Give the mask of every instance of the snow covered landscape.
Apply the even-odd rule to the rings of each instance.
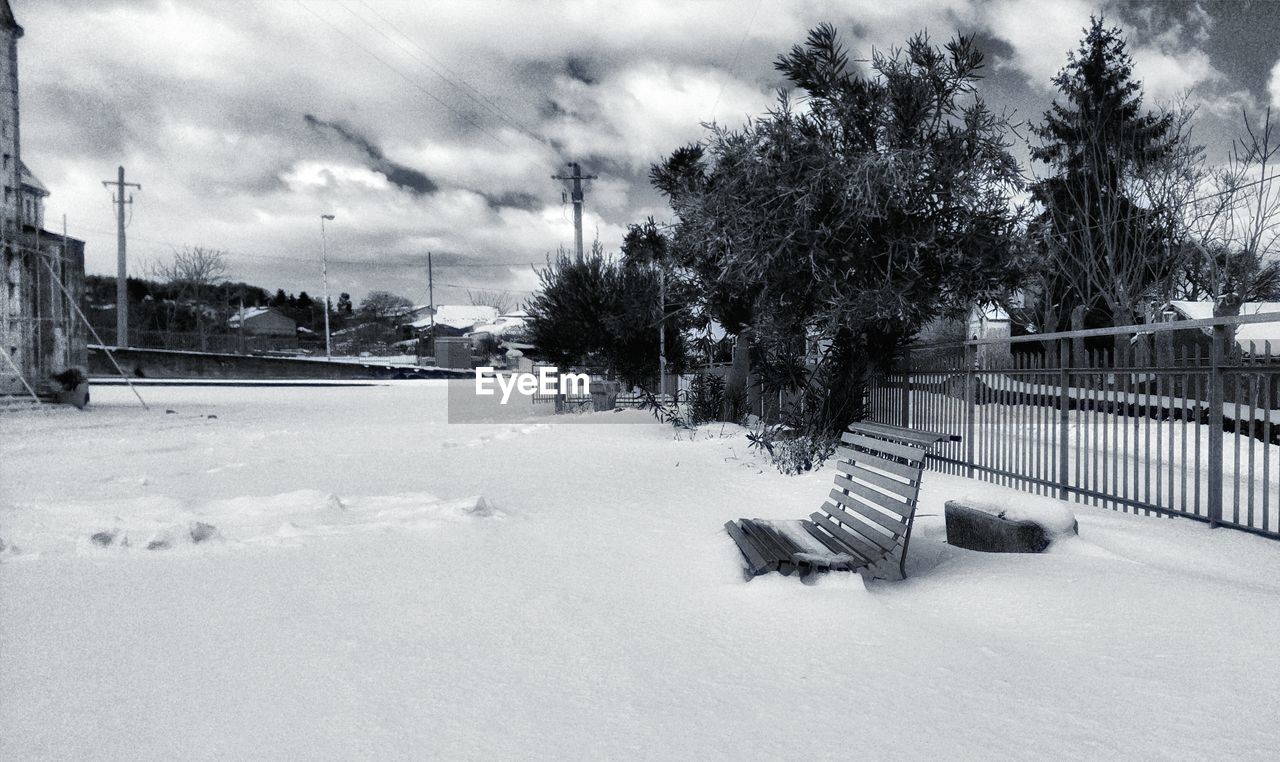
[[[1071,503],[1080,532],[1039,555],[973,553],[946,544],[943,502],[966,497],[1008,502],[1024,513],[1060,510],[1055,500],[927,471],[904,582],[864,582],[856,574],[832,573],[811,584],[773,574],[744,582],[742,557],[721,526],[731,517],[798,518],[818,508],[831,482],[831,467],[799,477],[782,476],[749,446],[742,428],[722,423],[680,433],[635,411],[552,418],[531,405],[524,421],[466,425],[445,420],[446,381],[406,381],[353,388],[150,387],[141,390],[153,409],[143,412],[126,387],[95,387],[92,408],[11,411],[0,421],[0,759],[326,758],[574,759],[819,758],[863,752],[879,757],[1267,758],[1280,742],[1274,711],[1280,665],[1280,554],[1274,541],[1181,520],[1142,517]]]

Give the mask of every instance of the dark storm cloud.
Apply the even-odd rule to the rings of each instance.
[[[572,78],[589,85],[593,85],[597,83],[598,79],[593,73],[593,67],[590,61],[584,58],[576,56],[569,56],[565,62],[565,72]]]
[[[331,133],[344,142],[360,150],[368,160],[369,168],[384,175],[388,181],[417,195],[427,195],[435,193],[438,189],[438,185],[422,172],[387,159],[381,149],[364,136],[350,128],[339,123],[321,119],[311,114],[304,114],[304,119],[307,124],[318,131]]]
[[[533,194],[521,192],[508,192],[500,194],[482,194],[490,207],[494,209],[505,208],[513,208],[528,211],[533,211],[541,208],[545,205],[542,199]]]

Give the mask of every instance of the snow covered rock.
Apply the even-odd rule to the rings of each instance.
[[[213,525],[203,522],[198,521],[190,523],[189,534],[192,542],[196,544],[215,539],[219,537],[218,529]]]
[[[1032,505],[1021,501],[1016,504],[1004,504],[998,501],[967,500],[950,500],[945,503],[945,520],[948,544],[976,551],[1032,553],[1043,552],[1059,536],[1078,534],[1078,523],[1069,509],[1057,502],[1037,501]]]

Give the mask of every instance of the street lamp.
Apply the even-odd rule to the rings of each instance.
[[[324,325],[325,335],[326,359],[331,361],[331,343],[329,309],[329,294],[327,278],[327,245],[325,231],[325,220],[333,221],[335,218],[333,214],[321,214],[320,219],[322,242],[322,264]]]

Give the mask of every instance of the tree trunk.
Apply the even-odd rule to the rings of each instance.
[[[1084,338],[1076,337],[1071,340],[1072,363],[1074,367],[1087,367],[1088,361]],[[1071,331],[1080,331],[1084,329],[1085,319],[1085,305],[1079,305],[1070,312]]]

